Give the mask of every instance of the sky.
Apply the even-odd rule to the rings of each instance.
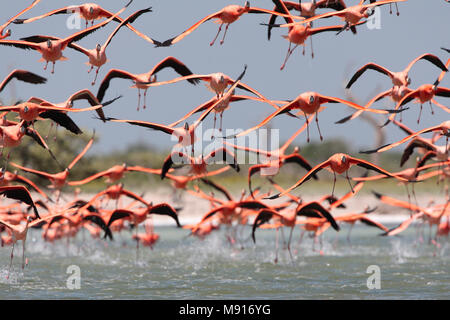
[[[445,34],[450,28],[450,4],[442,0],[409,0],[399,4],[400,16],[389,14],[389,5],[380,8],[380,29],[370,29],[366,25],[359,26],[357,36],[348,31],[337,35],[333,32],[321,33],[313,37],[315,57],[311,58],[311,47],[308,39],[304,57],[300,46],[291,56],[284,70],[280,70],[289,42],[281,37],[288,32],[286,28],[272,29],[272,39],[268,41],[266,28],[259,23],[268,23],[268,15],[246,14],[230,26],[224,44],[208,45],[217,32],[218,25],[209,20],[172,47],[157,48],[126,28],[122,28],[107,48],[108,63],[101,68],[96,85],[91,87],[93,73],[88,74],[87,57],[69,48],[63,51],[68,60],[56,62],[55,75],[43,70],[44,65],[38,52],[4,46],[0,47],[0,77],[6,76],[13,68],[26,69],[49,79],[45,85],[35,85],[14,81],[0,95],[0,99],[5,102],[37,96],[55,103],[64,101],[73,92],[86,88],[96,94],[101,81],[110,69],[116,68],[135,73],[146,73],[157,63],[169,55],[183,62],[195,74],[222,72],[235,79],[242,71],[245,64],[249,66],[242,81],[260,92],[267,98],[280,100],[291,99],[306,91],[315,91],[323,95],[345,98],[345,83],[358,68],[369,62],[374,62],[394,71],[401,71],[416,57],[427,52],[438,55],[444,63],[450,56],[439,47],[450,47],[450,38]],[[140,120],[168,124],[180,118],[192,109],[214,96],[203,84],[195,86],[185,82],[150,88],[147,97],[147,109],[137,111],[137,89],[131,88],[131,80],[113,79],[104,101],[119,95],[123,97],[103,110],[107,116],[123,119]],[[244,5],[244,1],[201,0],[189,1],[151,1],[135,0],[121,16],[125,17],[138,10],[151,6],[153,11],[140,17],[132,26],[160,42],[178,34],[202,18],[230,4]],[[129,144],[139,142],[166,149],[174,143],[169,135],[126,124],[104,123],[94,118],[93,111],[70,115],[89,136],[94,128],[100,139],[88,153],[99,153],[123,149]],[[356,149],[371,149],[375,142],[375,131],[361,118],[342,125],[333,123],[354,111],[342,104],[331,104],[320,116],[320,125],[324,139],[343,138]],[[257,102],[238,102],[224,113],[223,127],[246,129],[255,125],[275,110],[270,105]],[[13,39],[39,34],[65,37],[76,31],[67,27],[68,15],[57,15],[27,24],[10,26]],[[367,71],[353,86],[352,94],[364,103],[376,94],[391,87],[390,78],[373,71]],[[417,126],[418,105],[410,103],[410,109],[403,113],[403,121],[414,130],[435,125],[450,118],[447,113],[436,107],[434,116],[425,105],[421,122]],[[414,65],[410,73],[412,81],[411,88],[435,81],[441,71],[425,60]],[[271,127],[280,129],[280,140],[286,140],[304,123],[303,119],[281,116],[272,120]],[[20,18],[36,16],[64,6],[83,3],[78,1],[43,0]],[[77,43],[92,50],[98,42],[102,44],[118,24],[113,22]],[[32,0],[9,1],[2,9],[0,19],[5,21],[30,4]],[[128,1],[115,1],[97,0],[97,4],[112,12],[118,11]],[[393,142],[404,136],[393,124],[386,128],[388,142]],[[343,24],[337,17],[315,21],[314,27]],[[158,81],[169,80],[179,75],[169,68],[158,73]],[[272,0],[251,1],[251,6],[273,9]],[[392,109],[393,103],[386,98],[378,107]],[[318,133],[314,124],[311,128],[311,139],[318,142]],[[295,144],[305,144],[306,138],[304,133],[295,139]],[[450,78],[446,76],[440,85],[450,87]],[[213,120],[210,115],[204,125],[211,128]],[[346,0],[347,6],[356,4],[360,0]],[[444,105],[450,105],[444,98],[437,98]],[[75,107],[86,107],[85,103],[76,102]],[[386,117],[377,115],[378,120],[381,124]]]

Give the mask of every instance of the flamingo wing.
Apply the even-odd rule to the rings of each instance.
[[[4,79],[0,84],[0,93],[8,83],[14,78],[21,81],[34,84],[41,84],[46,83],[47,79],[29,71],[17,69],[15,69],[6,77]]]
[[[8,198],[21,201],[32,207],[37,218],[39,219],[40,217],[37,209],[31,196],[31,195],[26,187],[22,186],[2,186],[4,187],[0,187],[0,195],[2,195]]]
[[[187,66],[183,63],[177,59],[171,56],[170,56],[168,57],[167,57],[161,61],[156,65],[154,67],[149,73],[150,76],[157,73],[161,70],[169,67],[182,76],[192,76],[193,74]],[[194,77],[195,78],[187,78],[186,80],[194,85],[199,83],[200,81],[199,79]]]
[[[155,214],[166,215],[174,219],[177,225],[177,227],[182,227],[180,223],[179,224],[178,216],[176,211],[173,207],[166,203],[162,203],[154,206],[153,205],[149,212],[151,214]]]
[[[117,69],[111,69],[102,81],[98,90],[97,95],[97,99],[100,103],[102,101],[106,92],[106,91],[109,87],[110,81],[115,78],[127,79],[135,81],[137,77],[133,74],[126,71],[121,70]]]
[[[46,119],[50,119],[59,125],[65,128],[71,132],[75,134],[81,134],[83,133],[79,127],[76,124],[66,113],[56,110],[49,110],[42,112],[38,115],[42,118]]]
[[[233,201],[233,199],[230,193],[222,186],[208,179],[202,178],[200,180],[207,185],[210,186],[223,194],[229,201]]]
[[[428,53],[426,53],[418,57],[412,61],[410,63],[405,70],[408,73],[412,67],[415,63],[421,60],[425,60],[428,61],[443,71],[447,72],[448,70],[447,68],[441,60],[435,55]]]

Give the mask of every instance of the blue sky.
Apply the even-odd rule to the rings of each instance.
[[[403,70],[412,59],[426,52],[437,54],[445,62],[449,56],[439,47],[450,47],[450,41],[445,32],[450,29],[450,5],[442,0],[410,0],[399,4],[400,16],[389,15],[389,5],[381,8],[381,29],[370,30],[365,26],[359,26],[357,36],[348,31],[336,36],[334,32],[319,34],[313,37],[315,57],[311,58],[309,40],[304,57],[300,47],[293,53],[284,70],[280,70],[289,42],[280,36],[287,34],[287,29],[273,29],[271,42],[267,40],[266,28],[259,24],[268,21],[268,16],[252,14],[242,16],[240,20],[230,25],[224,45],[209,46],[219,27],[210,20],[174,46],[166,48],[156,48],[126,28],[121,30],[107,49],[108,63],[101,68],[96,86],[91,86],[93,74],[88,74],[87,57],[69,48],[63,53],[70,60],[57,62],[55,75],[50,74],[50,70],[44,71],[39,53],[11,47],[0,47],[1,64],[0,75],[5,75],[14,68],[26,69],[48,78],[48,83],[39,86],[15,82],[0,94],[2,101],[8,102],[15,97],[27,99],[31,96],[37,96],[53,102],[60,102],[79,89],[88,88],[96,94],[101,81],[111,67],[123,69],[133,73],[147,72],[159,61],[170,55],[184,62],[194,73],[203,74],[222,72],[234,78],[240,74],[245,64],[249,66],[243,81],[270,99],[292,99],[304,91],[316,91],[324,95],[346,98],[344,87],[350,76],[361,66],[369,62],[375,62],[394,71]],[[105,100],[120,94],[124,97],[105,109],[105,115],[123,119],[137,119],[166,124],[173,122],[195,107],[211,98],[213,94],[203,85],[193,86],[186,82],[152,88],[148,92],[147,101],[148,109],[137,112],[137,90],[132,88],[130,81],[115,78],[106,94]],[[137,10],[152,6],[153,12],[144,15],[133,24],[135,28],[160,41],[173,37],[203,17],[220,9],[229,4],[244,4],[244,1],[233,2],[216,0],[176,1],[150,1],[134,0],[132,4],[121,16],[125,17]],[[168,135],[125,124],[106,123],[93,119],[94,113],[72,114],[73,119],[89,134],[95,128],[100,140],[89,152],[103,152],[122,148],[127,144],[136,141],[165,148],[173,144]],[[324,139],[342,137],[358,148],[373,147],[374,131],[361,118],[339,126],[333,122],[351,113],[350,107],[332,103],[320,116],[320,123]],[[266,104],[251,102],[238,102],[224,113],[224,128],[250,128],[274,111]],[[23,25],[11,25],[13,39],[39,34],[65,37],[74,32],[66,27],[67,15],[60,15]],[[369,71],[353,86],[353,94],[365,102],[373,95],[389,88],[392,84],[388,78],[378,73]],[[435,106],[435,116],[430,115],[429,107],[425,105],[421,122],[417,126],[418,106],[410,103],[411,109],[404,113],[403,120],[413,129],[425,128],[450,118],[448,114]],[[424,83],[433,83],[441,71],[428,62],[422,61],[415,65],[410,73],[413,89]],[[281,129],[280,134],[282,141],[290,137],[305,121],[281,116],[272,122],[272,127]],[[82,3],[78,1],[44,0],[22,17],[36,16],[63,6]],[[90,49],[103,42],[117,25],[113,23],[80,41],[80,45]],[[2,10],[1,18],[4,22],[31,2],[21,0],[8,3]],[[97,3],[112,12],[118,11],[126,2],[98,0]],[[388,140],[393,142],[404,135],[400,130],[391,125],[387,128]],[[270,0],[251,1],[252,6],[272,9],[274,4]],[[163,81],[178,76],[171,70],[164,70],[158,74],[158,80]],[[338,17],[316,22],[314,26],[342,24]],[[317,128],[311,126],[311,140],[318,140]],[[296,140],[296,144],[305,144],[306,136],[301,134]],[[392,107],[390,100],[385,100],[379,107]],[[448,75],[440,84],[450,86]],[[212,127],[213,118],[209,117],[205,124]],[[442,104],[449,106],[448,100],[437,98]],[[357,4],[357,0],[346,0],[347,5]]]

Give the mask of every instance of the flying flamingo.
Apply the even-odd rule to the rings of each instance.
[[[71,95],[64,101],[60,103],[52,103],[40,98],[36,97],[32,97],[27,100],[27,102],[38,104],[42,106],[51,106],[63,108],[72,108],[75,101],[85,100],[93,107],[100,105],[104,107],[114,102],[118,99],[122,97],[121,95],[115,98],[105,102],[101,103],[91,91],[87,89],[83,89],[76,92]],[[98,108],[94,108],[94,109],[102,121],[105,122],[105,116],[102,107]]]
[[[303,55],[305,55],[305,42],[309,36],[311,40],[311,55],[314,59],[314,53],[312,43],[312,35],[317,34],[322,32],[333,31],[340,31],[344,27],[339,25],[335,26],[331,26],[316,28],[312,28],[311,24],[309,23],[305,25],[301,24],[295,24],[293,19],[289,14],[288,9],[282,1],[274,1],[278,10],[283,12],[287,14],[286,18],[285,16],[286,23],[294,23],[294,24],[289,27],[288,35],[282,36],[289,41],[289,45],[287,53],[284,61],[279,70],[283,70],[286,64],[288,59],[296,48],[300,45],[304,46],[303,47]],[[267,26],[270,28],[276,27],[280,27],[280,24],[268,24],[262,23],[261,25]],[[294,48],[291,50],[291,44],[295,44]]]
[[[4,221],[0,220],[0,224],[8,228],[12,233],[12,249],[10,258],[10,262],[8,274],[6,278],[7,278],[8,280],[12,264],[15,243],[19,240],[23,241],[22,242],[22,270],[25,266],[25,244],[27,236],[28,229],[38,225],[47,220],[53,218],[58,215],[50,215],[33,221],[31,217],[27,217],[25,225],[12,225]]]
[[[3,118],[2,120],[4,125],[0,125],[0,146],[1,150],[0,154],[3,155],[3,149],[6,147],[14,148],[21,144],[23,136],[26,135],[30,137],[43,148],[47,150],[53,159],[60,165],[58,161],[38,132],[33,129],[28,127],[28,125],[25,121],[17,122],[10,121]],[[10,156],[11,151],[9,151],[6,157],[5,171],[7,166]]]
[[[245,6],[233,5],[229,5],[218,11],[207,16],[200,20],[180,34],[176,36],[161,43],[161,42],[156,43],[156,47],[165,46],[170,46],[178,42],[191,33],[203,23],[212,19],[217,19],[217,23],[220,23],[219,28],[217,33],[213,40],[211,41],[210,46],[214,45],[215,42],[221,30],[223,25],[226,24],[225,31],[223,37],[220,42],[221,46],[223,44],[228,29],[230,24],[238,20],[243,14],[250,13],[264,14],[279,15],[284,16],[281,13],[264,9],[262,8],[250,7],[249,1],[245,1]]]
[[[71,14],[76,13],[82,18],[86,21],[86,30],[88,27],[88,22],[91,21],[91,25],[93,25],[94,21],[99,19],[106,18],[111,18],[115,21],[119,23],[123,22],[123,19],[113,13],[108,11],[101,7],[97,4],[93,3],[85,3],[85,4],[69,6],[54,10],[39,16],[31,18],[25,19],[15,19],[12,23],[19,24],[24,24],[32,22],[49,16],[63,14]],[[127,27],[134,32],[140,37],[153,44],[155,44],[156,41],[150,38],[137,30],[129,24],[126,24],[126,28]],[[133,1],[131,0],[128,5]]]
[[[364,107],[364,109],[370,108],[371,105],[380,100],[386,97],[390,97],[396,104],[401,101],[404,96],[413,91],[413,90],[405,86],[394,86],[392,88],[382,92],[371,99]],[[334,123],[341,124],[356,118],[364,112],[364,110],[358,110],[352,114],[339,120]]]
[[[258,227],[267,222],[273,218],[277,218],[276,225],[277,223],[280,227],[283,226],[290,227],[290,231],[289,238],[287,244],[287,248],[291,258],[291,262],[293,259],[292,254],[290,250],[290,245],[292,237],[293,230],[296,225],[297,216],[310,216],[311,212],[312,212],[320,218],[323,218],[330,222],[337,232],[340,229],[333,217],[326,209],[317,202],[311,202],[299,205],[295,210],[277,212],[277,211],[269,209],[263,209],[259,211],[254,221],[252,229],[252,238],[255,243],[255,232]],[[277,232],[276,247],[278,250],[278,227]],[[277,255],[276,253],[275,263],[277,263]]]
[[[342,10],[346,8],[346,6],[343,0],[322,0],[309,2],[305,3],[300,0],[297,2],[287,1],[273,0],[275,6],[273,10],[277,12],[286,12],[284,7],[289,11],[294,10],[299,11],[301,17],[308,18],[315,16],[316,14],[315,12],[317,8],[329,8],[338,11]],[[269,20],[268,27],[268,41],[271,37],[271,33],[272,25],[274,25],[278,16],[276,15],[271,15]]]
[[[140,99],[141,95],[140,90],[144,90],[144,103],[143,108],[146,109],[146,96],[148,88],[148,83],[156,82],[156,74],[164,68],[171,68],[180,75],[185,76],[192,75],[192,72],[187,67],[187,66],[177,59],[173,57],[169,56],[157,63],[149,72],[140,74],[133,74],[123,70],[117,69],[111,69],[102,81],[98,90],[97,97],[98,101],[102,101],[112,79],[117,78],[127,79],[132,80],[135,84],[131,87],[136,87],[138,90],[138,105],[137,110],[139,110],[140,104]],[[194,79],[187,80],[194,85],[198,83],[198,80]]]
[[[8,20],[7,22],[0,26],[0,40],[4,39],[10,36],[11,36],[11,29],[4,29],[6,28],[12,23],[21,15],[31,9],[41,1],[42,0],[34,0],[31,4],[31,5],[24,9],[13,17]]]
[[[450,135],[450,120],[446,121],[445,121],[438,125],[423,129],[413,133],[402,139],[396,142],[382,146],[376,149],[372,150],[365,151],[361,151],[361,153],[366,153],[368,154],[378,152],[378,153],[386,151],[398,146],[404,143],[409,140],[414,138],[424,133],[433,132],[439,133],[442,135],[446,136],[448,142],[448,138]],[[446,143],[447,146],[449,144],[447,143]]]
[[[20,169],[47,179],[51,182],[50,188],[54,189],[57,194],[57,201],[58,203],[61,192],[61,189],[67,184],[67,180],[69,176],[70,171],[77,162],[84,156],[91,146],[94,140],[94,135],[88,142],[84,148],[72,161],[63,171],[53,174],[51,174],[33,169],[21,166],[15,163],[10,163],[14,166]]]
[[[16,170],[14,173],[7,171],[3,171],[3,169],[0,173],[1,174],[0,179],[0,187],[10,185],[11,182],[16,181],[24,183],[30,186],[46,199],[51,200],[39,187],[30,180],[18,174]]]
[[[16,186],[0,186],[0,195],[2,195],[8,198],[17,200],[22,202],[28,205],[33,208],[36,218],[38,219],[42,218],[39,215],[37,208],[32,198],[30,193],[27,188],[23,186],[18,185]]]
[[[123,120],[111,118],[106,119],[107,121],[116,122],[128,123],[132,125],[142,126],[147,128],[164,132],[164,133],[172,135],[176,137],[179,143],[174,147],[178,147],[180,146],[185,148],[191,146],[192,150],[192,157],[194,154],[194,144],[197,139],[195,132],[196,129],[202,122],[210,112],[215,109],[217,105],[221,103],[233,94],[234,90],[240,83],[240,81],[245,74],[247,66],[245,64],[244,70],[225,94],[224,94],[214,103],[206,110],[202,113],[200,117],[191,125],[186,122],[184,126],[180,127],[173,128],[169,126],[144,121],[136,120]]]
[[[53,40],[48,39],[41,42],[40,36],[24,38],[27,40],[0,40],[0,45],[14,46],[15,47],[28,50],[30,49],[38,51],[42,56],[41,61],[47,61],[43,69],[46,70],[48,63],[52,61],[53,67],[51,73],[54,73],[55,62],[59,60],[67,60],[67,58],[63,56],[63,51],[67,46],[73,42],[78,41],[107,24],[115,17],[124,11],[129,4],[129,3],[113,16],[103,22],[82,31],[75,33],[70,36],[63,39]]]
[[[213,109],[214,115],[214,123],[213,130],[216,126],[216,119],[218,113],[220,116],[220,123],[219,132],[222,132],[222,126],[223,114],[226,110],[230,108],[230,103],[235,102],[247,100],[252,100],[257,101],[266,102],[267,100],[257,97],[241,95],[236,95],[234,94],[229,97],[225,99],[220,103]],[[189,118],[191,116],[202,111],[206,110],[220,98],[216,96],[206,102],[200,105],[192,110],[184,116],[175,122],[169,125],[171,127],[175,126]],[[277,101],[271,100],[272,103],[279,104],[284,104],[286,101]]]
[[[367,18],[374,14],[373,7],[400,2],[403,2],[407,0],[390,0],[376,1],[366,5],[363,4],[365,0],[361,0],[358,5],[347,7],[342,10],[334,12],[330,12],[322,14],[303,20],[296,22],[289,23],[281,25],[281,27],[290,27],[297,24],[304,24],[309,23],[318,19],[326,18],[330,17],[335,16],[339,17],[345,21],[345,24],[341,31],[352,28],[360,22],[362,18]]]
[[[69,116],[64,112],[83,112],[100,109],[105,105],[100,104],[90,107],[80,109],[74,108],[64,108],[50,105],[42,104],[38,104],[31,102],[26,102],[11,106],[0,106],[0,112],[4,111],[8,111],[18,113],[20,118],[28,123],[34,123],[35,120],[42,119],[50,119],[59,125],[65,128],[71,132],[75,134],[80,134],[83,132],[81,130]]]
[[[447,71],[442,71],[437,80],[432,84],[424,84],[420,86],[416,89],[411,91],[402,98],[396,105],[395,109],[398,109],[402,106],[415,99],[420,105],[420,109],[418,118],[416,123],[420,123],[420,119],[424,102],[429,102],[430,109],[432,114],[434,114],[432,103],[434,104],[448,113],[450,113],[450,109],[435,100],[435,96],[445,97],[450,98],[450,88],[440,87],[439,84],[441,82]],[[395,118],[395,115],[390,115],[388,119],[383,126],[387,125],[391,121]],[[450,60],[449,58],[445,65],[447,68],[450,64]]]
[[[12,79],[16,79],[25,82],[35,84],[41,84],[46,83],[47,79],[29,71],[19,69],[15,69],[9,74],[3,80],[0,84],[0,93]]]
[[[360,68],[352,77],[346,86],[346,89],[349,89],[352,85],[365,71],[369,70],[373,70],[382,73],[391,78],[393,86],[399,86],[397,87],[407,86],[411,84],[411,80],[408,75],[409,72],[414,65],[416,63],[421,60],[425,60],[430,62],[443,71],[448,71],[447,67],[444,64],[438,57],[434,55],[429,53],[425,53],[416,58],[412,61],[409,64],[403,71],[393,72],[377,64],[373,63],[369,63]]]
[[[207,173],[207,167],[212,161],[213,163],[219,154],[219,159],[234,169],[238,172],[240,171],[240,167],[237,163],[237,160],[233,154],[225,148],[222,147],[211,152],[205,156],[201,155],[201,157],[193,158],[179,151],[175,151],[168,155],[163,164],[161,171],[161,179],[165,179],[164,178],[167,172],[171,169],[174,164],[190,165],[190,174],[195,175],[201,175]]]
[[[93,85],[95,84],[100,67],[104,65],[108,60],[106,56],[106,48],[110,43],[112,39],[123,26],[129,23],[133,23],[138,17],[147,12],[151,12],[151,6],[150,8],[144,9],[137,11],[121,22],[116,28],[109,36],[103,45],[99,44],[98,43],[94,49],[87,49],[79,45],[71,42],[68,46],[73,49],[78,51],[86,55],[90,59],[87,63],[90,67],[88,74],[93,70],[94,66],[97,67],[95,77],[91,84]],[[58,40],[58,38],[49,36],[33,36],[33,42],[41,42],[49,40]]]
[[[281,114],[292,110],[299,109],[298,115],[302,113],[305,116],[307,133],[307,142],[310,142],[309,133],[309,124],[308,115],[314,114],[321,141],[323,139],[322,134],[321,134],[318,122],[318,115],[322,104],[331,103],[339,103],[344,104],[354,109],[376,113],[381,114],[385,114],[393,112],[400,112],[403,110],[397,110],[395,111],[389,110],[367,109],[355,103],[334,97],[324,96],[315,92],[303,92],[293,100],[284,105],[257,125],[238,134],[234,137],[244,136],[253,131],[265,125],[275,117]]]
[[[287,194],[292,190],[298,187],[306,181],[310,179],[313,175],[325,168],[329,168],[333,172],[334,176],[333,188],[332,195],[334,195],[334,191],[336,180],[336,173],[339,174],[346,173],[346,178],[353,192],[354,191],[349,179],[348,175],[348,171],[352,165],[356,165],[364,168],[370,170],[372,170],[387,176],[393,177],[401,181],[410,181],[406,179],[391,173],[367,161],[360,159],[351,157],[351,156],[341,153],[336,153],[327,160],[319,164],[312,169],[295,184],[284,192],[275,195],[267,198],[268,199],[275,199]]]
[[[145,227],[145,233],[139,233],[132,236],[132,239],[142,243],[145,247],[146,246],[150,247],[150,249],[153,249],[154,244],[159,240],[160,235],[154,232],[153,224],[149,221],[151,220],[147,219],[144,225]]]

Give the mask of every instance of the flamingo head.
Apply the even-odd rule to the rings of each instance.
[[[127,168],[127,164],[125,163],[123,163],[122,166],[126,169]]]
[[[312,104],[314,103],[315,99],[315,98],[312,94],[309,99],[309,103]]]
[[[33,221],[32,217],[30,216],[28,216],[27,219],[27,223],[29,223]]]
[[[219,83],[224,83],[225,82],[225,78],[223,74],[220,76]]]
[[[411,85],[412,82],[410,77],[408,76],[407,75],[406,80],[408,86]]]
[[[26,128],[23,124],[20,128],[20,132],[22,135],[25,134],[26,130]]]
[[[293,152],[296,153],[300,152],[299,151],[299,147],[297,146],[295,147]]]
[[[243,13],[245,12],[249,12],[250,6],[250,5],[249,1],[246,1],[244,7],[241,7],[239,11]]]
[[[23,109],[24,113],[28,113],[29,109],[28,106],[25,105]]]
[[[186,121],[184,128],[186,131],[189,131],[189,125]]]
[[[7,29],[5,32],[5,37],[7,37],[11,36],[11,32],[12,34],[11,29]]]
[[[98,45],[97,43],[96,48],[97,53],[99,53],[101,51],[102,47],[99,43]]]
[[[156,82],[157,80],[157,75],[155,74],[151,76],[150,82]]]
[[[49,40],[47,40],[47,46],[49,49],[52,48],[52,42],[49,38]]]
[[[373,15],[375,12],[372,8],[367,8],[367,9],[364,14],[365,17],[367,18]]]
[[[347,163],[347,158],[344,154],[341,158],[342,163],[345,164]]]
[[[94,7],[92,5],[89,9],[89,14],[92,15],[93,15],[94,11]]]

